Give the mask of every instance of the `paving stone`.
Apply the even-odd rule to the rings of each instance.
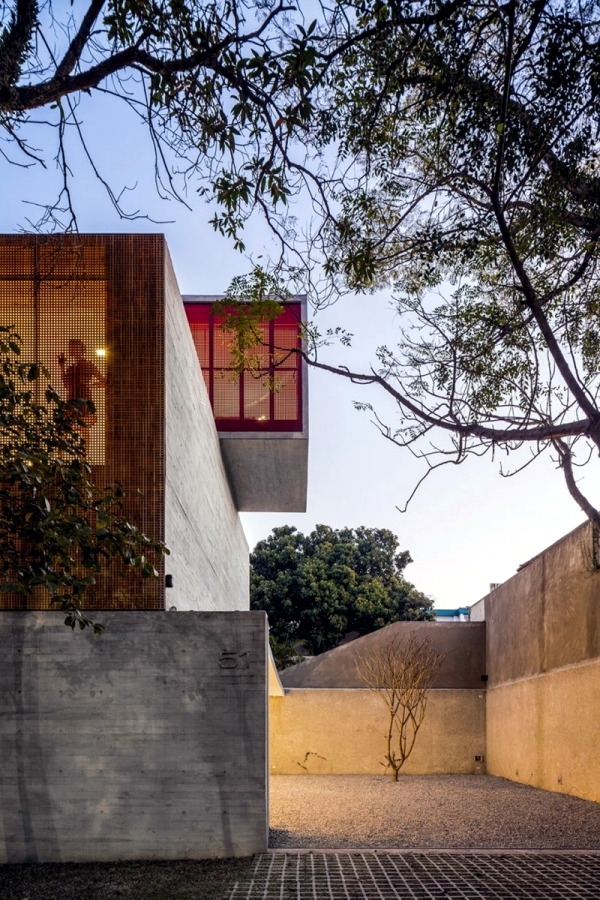
[[[420,852],[356,850],[351,852],[324,851],[274,851],[258,856],[251,881],[235,884],[228,900],[597,900],[600,896],[600,852],[536,852],[442,851]]]

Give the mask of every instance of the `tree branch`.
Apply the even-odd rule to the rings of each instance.
[[[572,451],[565,442],[557,438],[552,441],[553,444],[558,453],[559,463],[564,475],[568,490],[572,497],[588,518],[597,525],[600,525],[600,513],[587,499],[578,488],[573,471]]]
[[[420,421],[452,433],[488,440],[494,443],[533,441],[546,441],[556,437],[566,437],[587,436],[590,431],[590,421],[586,419],[563,423],[549,423],[531,427],[520,427],[501,429],[493,428],[476,423],[466,424],[455,421],[447,421],[424,410],[407,397],[392,387],[386,379],[374,372],[370,374],[353,372],[351,370],[318,362],[303,351],[297,350],[311,367],[344,377],[356,384],[364,385],[377,384],[396,400],[399,405],[410,412]]]

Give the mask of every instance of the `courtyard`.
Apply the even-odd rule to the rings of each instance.
[[[387,776],[303,776],[272,776],[270,784],[270,852],[246,859],[169,862],[124,862],[89,864],[57,864],[4,866],[0,872],[0,896],[5,900],[89,900],[143,900],[335,900],[593,900],[600,895],[600,804],[528,787],[491,776],[404,776],[396,784]]]
[[[270,849],[397,849],[591,850],[600,851],[600,804],[559,793],[539,790],[500,778],[484,775],[438,775],[404,776],[395,784],[390,776],[352,775],[325,776],[303,775],[299,776],[270,776]]]

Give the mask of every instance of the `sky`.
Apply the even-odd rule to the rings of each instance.
[[[569,496],[561,476],[548,458],[536,461],[523,473],[507,479],[499,475],[499,459],[471,459],[459,467],[447,466],[429,476],[404,513],[399,512],[423,472],[417,459],[384,439],[370,422],[369,413],[354,410],[353,400],[377,403],[375,389],[353,385],[337,376],[312,370],[309,377],[309,447],[308,502],[306,514],[243,513],[242,518],[250,549],[274,528],[288,523],[307,533],[319,522],[336,528],[364,526],[390,529],[398,536],[401,550],[409,549],[413,561],[404,574],[420,589],[432,597],[438,609],[472,605],[488,592],[490,583],[507,581],[519,566],[581,523],[584,516]],[[96,98],[83,104],[80,114],[93,150],[95,163],[117,192],[124,186],[133,188],[124,195],[124,205],[162,220],[158,225],[145,219],[120,220],[90,169],[83,152],[75,143],[69,150],[79,231],[101,232],[160,231],[166,235],[182,294],[222,294],[233,277],[248,271],[251,264],[207,224],[212,212],[191,190],[188,199],[191,210],[175,202],[161,202],[156,194],[148,142],[141,126],[108,100]],[[353,348],[327,347],[320,359],[334,364],[367,366],[379,344],[393,344],[397,325],[388,295],[343,298],[315,318],[320,331],[339,324],[354,334]],[[33,203],[51,199],[58,183],[56,170],[47,152],[48,168],[0,165],[3,188],[0,209],[0,230],[8,234],[28,227],[26,219],[36,215]],[[248,251],[256,256],[270,250],[268,230],[256,220],[247,235]],[[585,471],[583,485],[600,494],[600,481]],[[395,411],[385,404],[381,408],[393,425]],[[41,147],[47,138],[40,134],[34,138]]]

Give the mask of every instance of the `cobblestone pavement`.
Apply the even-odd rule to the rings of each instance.
[[[235,884],[228,900],[598,900],[600,896],[600,853],[592,851],[428,851],[424,852],[356,850],[349,852],[327,851],[275,851],[259,856],[250,881]]]

